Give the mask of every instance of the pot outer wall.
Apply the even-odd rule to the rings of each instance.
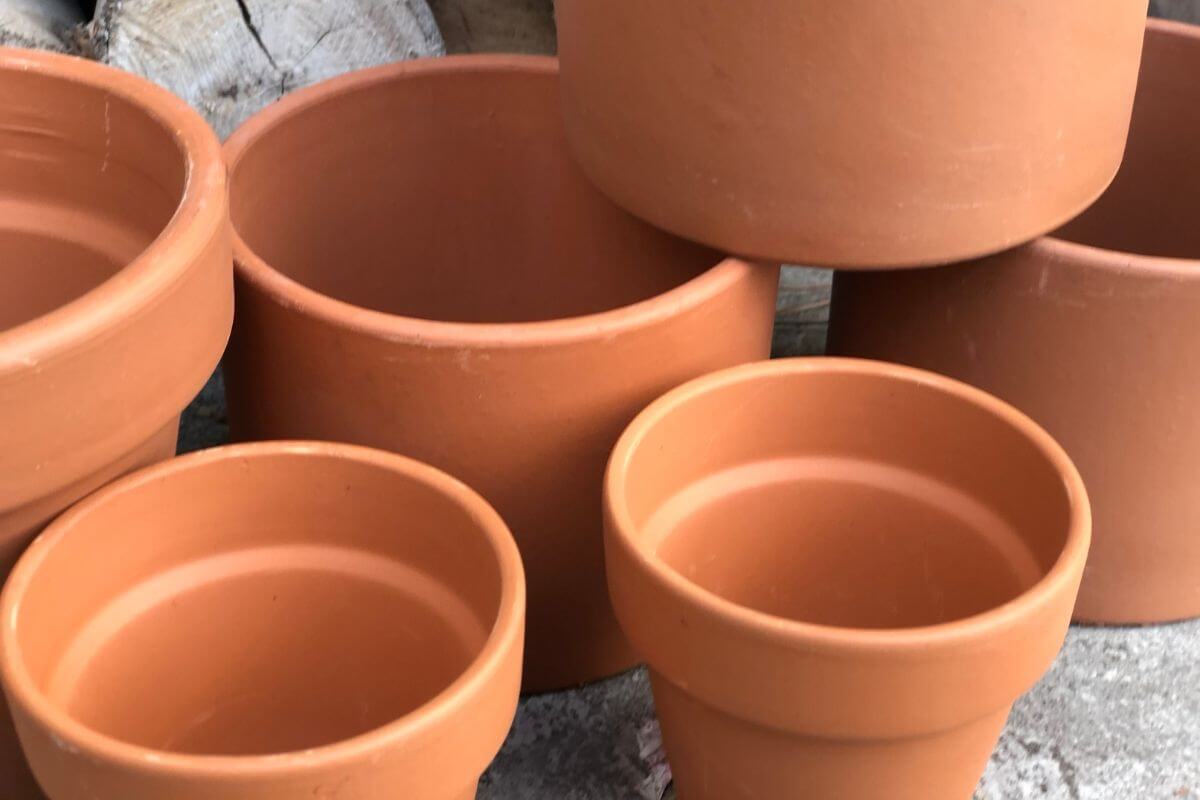
[[[995,257],[952,267],[879,274],[844,272],[835,276],[829,338],[829,353],[876,358],[914,365],[964,380],[1001,397],[1032,416],[1063,444],[1082,474],[1094,507],[1095,534],[1075,613],[1079,621],[1125,624],[1162,622],[1200,616],[1200,495],[1194,489],[1200,470],[1200,418],[1194,407],[1200,395],[1200,375],[1187,355],[1195,348],[1200,305],[1200,232],[1194,221],[1200,202],[1200,164],[1195,145],[1200,132],[1200,97],[1191,78],[1200,67],[1200,28],[1155,20],[1150,24],[1127,161],[1111,190],[1087,213],[1063,230],[1063,235],[1095,247],[1049,237]]]
[[[235,328],[224,364],[232,434],[238,440],[301,438],[351,442],[392,450],[439,467],[476,489],[500,512],[516,537],[526,569],[528,604],[523,692],[549,691],[613,675],[638,663],[613,616],[605,582],[601,506],[602,474],[612,447],[626,424],[652,399],[694,376],[769,356],[779,268],[725,261],[726,287],[694,305],[679,305],[649,321],[606,334],[518,345],[449,343],[435,339],[395,340],[333,324],[282,304],[239,274]]]
[[[1095,534],[1075,612],[1077,620],[1116,623],[1146,623],[1200,616],[1200,582],[1195,578],[1200,556],[1200,496],[1195,491],[1195,476],[1200,473],[1200,421],[1193,404],[1200,395],[1200,374],[1180,355],[1191,346],[1200,309],[1200,273],[1165,275],[1138,268],[1134,258],[1108,269],[1096,267],[1076,249],[1047,240],[982,262],[953,267],[880,275],[844,272],[835,277],[828,352],[874,358],[917,366],[964,380],[999,396],[1028,413],[1058,439],[1079,467],[1094,506]]]
[[[231,248],[226,186],[218,142],[203,120],[175,96],[137,77],[84,60],[34,51],[0,48],[0,143],[9,156],[0,167],[0,182],[5,198],[1,238],[11,262],[5,292],[0,293],[0,569],[3,578],[38,531],[62,510],[116,477],[174,455],[180,413],[214,370],[228,337],[233,312]],[[0,713],[0,795],[7,800],[31,800],[42,797],[23,762],[5,706]]]
[[[556,3],[566,128],[575,157],[597,186],[621,206],[667,231],[741,255],[811,265],[876,268],[938,264],[985,255],[1031,240],[1075,216],[1102,192],[1118,169],[1126,138],[1147,9],[1147,0],[1058,0],[880,3],[875,0],[771,0],[752,7],[715,0],[560,0]]]
[[[1066,633],[1087,550],[1089,519],[1082,482],[1062,451],[1037,426],[994,399],[938,376],[878,362],[814,358],[770,361],[701,378],[666,396],[639,416],[615,448],[607,479],[607,568],[614,606],[628,636],[649,665],[665,748],[682,800],[757,800],[761,798],[898,798],[902,800],[966,800],[976,786],[1014,700],[1038,681],[1055,659]],[[1007,590],[965,617],[954,613],[978,569],[962,551],[936,555],[947,540],[924,542],[925,575],[870,530],[914,539],[942,524],[912,511],[924,503],[954,516],[969,507],[991,508],[1027,546],[1039,577],[1012,596]],[[760,491],[789,474],[799,458],[820,483],[785,484],[789,491],[810,492],[812,539],[832,543],[798,558],[776,495]],[[745,531],[730,527],[730,512],[707,518],[699,505],[740,494],[736,519],[750,520]],[[916,503],[892,507],[864,491],[889,472],[888,489]],[[896,611],[933,592],[944,611],[905,617]],[[892,616],[824,615],[850,602],[868,608],[878,600]],[[790,586],[816,582],[827,588],[822,601],[791,593]],[[854,467],[844,478],[827,481],[843,458]],[[897,591],[897,573],[907,576],[914,591]],[[875,571],[872,558],[891,565]],[[672,544],[682,534],[694,543]]]

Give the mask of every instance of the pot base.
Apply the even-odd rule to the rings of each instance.
[[[657,541],[658,555],[689,581],[743,607],[801,622],[850,628],[891,629],[940,624],[980,613],[1008,602],[1034,584],[1044,574],[1032,552],[1011,525],[961,491],[923,475],[883,464],[848,458],[816,457],[760,461],[722,471],[696,482],[662,505],[646,527],[648,537]]]
[[[932,735],[887,741],[834,740],[788,734],[742,721],[701,703],[651,670],[651,683],[668,759],[672,765],[679,800],[803,800],[807,798],[836,798],[840,800],[964,800],[970,798],[1005,725],[1009,709],[953,730]]]

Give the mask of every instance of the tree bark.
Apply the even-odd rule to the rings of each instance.
[[[351,70],[416,57],[443,54],[443,41],[426,0],[167,0],[99,0],[95,19],[83,30],[82,43],[88,54],[106,63],[137,73],[177,93],[200,111],[223,139],[251,114],[290,91]]]
[[[71,50],[71,31],[83,21],[81,9],[74,0],[0,0],[0,46],[32,48],[65,51]]]

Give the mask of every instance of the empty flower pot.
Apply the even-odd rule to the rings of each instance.
[[[807,264],[881,268],[946,262],[991,253],[1034,238],[1077,214],[1100,194],[1116,172],[1125,142],[1147,7],[1147,0],[1004,0],[878,2],[874,0],[767,0],[750,5],[717,0],[556,0],[566,133],[582,169],[618,204],[665,230],[739,254]]]
[[[84,60],[33,51],[0,49],[0,346],[0,581],[39,528],[72,502],[120,474],[174,454],[179,414],[213,371],[228,336],[233,308],[232,273],[225,175],[218,141],[203,120],[179,99],[137,77]],[[0,798],[19,800],[38,796],[23,764],[5,712],[0,708]]]
[[[1085,489],[1067,456],[1048,435],[1016,410],[976,389],[923,371],[875,362],[817,358],[766,362],[729,369],[692,381],[651,404],[628,428],[614,450],[606,479],[607,571],[616,613],[633,644],[648,662],[666,749],[681,800],[735,800],[886,797],[898,800],[966,800],[971,796],[1015,699],[1033,685],[1053,661],[1065,636],[1088,545],[1090,518]]]
[[[237,317],[226,365],[230,422],[238,439],[303,438],[356,442],[411,455],[460,477],[494,504],[514,532],[526,567],[529,590],[525,690],[560,688],[619,672],[637,661],[613,618],[604,582],[601,489],[604,463],[620,432],[645,404],[672,386],[714,369],[766,357],[769,351],[779,269],[727,258],[654,229],[615,207],[592,187],[570,161],[562,135],[555,61],[544,58],[489,56],[407,61],[361,72],[295,93],[254,117],[227,142],[237,269]]]
[[[2,596],[0,674],[29,762],[50,800],[290,800],[331,797],[365,800],[468,800],[511,725],[519,690],[524,591],[519,554],[501,519],[477,494],[443,472],[394,454],[345,445],[288,442],[235,446],[196,453],[138,472],[94,494],[54,522],[20,559]]]
[[[1013,403],[1046,427],[1068,450],[1087,483],[1095,510],[1095,538],[1076,610],[1077,619],[1096,622],[1146,623],[1200,616],[1200,496],[1194,489],[1200,470],[1200,418],[1194,405],[1200,396],[1200,373],[1186,356],[1200,340],[1200,118],[1200,27],[1155,21],[1150,25],[1126,162],[1113,186],[1092,209],[1053,236],[1001,255],[965,265],[892,274],[842,273],[836,277],[829,344],[831,352],[889,360],[926,368],[970,382]]]

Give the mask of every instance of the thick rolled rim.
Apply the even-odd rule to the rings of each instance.
[[[439,469],[403,456],[357,445],[299,441],[276,441],[225,446],[189,454],[137,472],[105,488],[74,507],[47,528],[18,561],[0,597],[0,673],[11,704],[19,704],[65,748],[130,769],[202,779],[225,778],[276,779],[372,759],[374,754],[399,746],[445,724],[465,705],[490,692],[494,679],[520,648],[525,610],[525,584],[522,564],[512,535],[496,511],[476,492]],[[469,512],[492,547],[501,575],[500,610],[482,649],[455,681],[419,708],[379,728],[333,744],[296,752],[254,756],[194,756],[160,751],[123,742],[83,725],[52,704],[37,687],[21,659],[17,633],[22,600],[40,565],[56,545],[95,510],[118,498],[181,473],[220,462],[235,463],[278,456],[331,458],[374,466],[433,488]]]
[[[456,346],[525,347],[609,337],[679,315],[727,291],[764,265],[727,256],[698,276],[659,295],[629,305],[582,316],[527,322],[473,323],[441,321],[386,313],[344,302],[304,286],[271,266],[243,240],[234,224],[235,269],[240,277],[278,304],[334,326],[393,341],[415,342],[428,346]],[[224,151],[231,175],[236,173],[240,159],[261,138],[302,111],[344,93],[431,74],[458,73],[508,73],[534,76],[557,75],[559,62],[553,57],[505,55],[467,55],[406,60],[349,73],[294,92],[254,115],[227,140]]]
[[[807,649],[837,653],[926,655],[932,651],[993,637],[997,630],[1015,626],[1072,590],[1087,554],[1091,531],[1091,511],[1083,481],[1067,454],[1050,435],[1028,417],[1001,400],[961,382],[923,370],[881,362],[847,358],[815,357],[776,360],[742,365],[707,375],[675,388],[646,408],[628,427],[616,445],[606,472],[604,502],[610,522],[609,537],[644,575],[683,603],[766,641],[803,646]],[[931,626],[886,630],[828,626],[783,618],[735,604],[689,581],[650,550],[638,531],[628,507],[625,486],[630,465],[642,440],[657,423],[693,398],[734,385],[787,376],[841,373],[917,385],[975,406],[1000,419],[1032,443],[1062,478],[1069,505],[1068,528],[1063,548],[1052,567],[1034,585],[1009,602],[975,615]]]
[[[118,97],[139,107],[173,138],[185,163],[185,179],[182,197],[173,214],[158,236],[137,256],[113,276],[81,296],[42,316],[0,332],[0,380],[7,374],[42,365],[60,353],[94,342],[105,330],[128,322],[167,288],[179,280],[196,263],[195,254],[219,233],[227,218],[226,173],[217,136],[201,116],[177,96],[136,75],[74,56],[13,48],[0,48],[0,81],[6,73],[35,73],[66,83]]]

